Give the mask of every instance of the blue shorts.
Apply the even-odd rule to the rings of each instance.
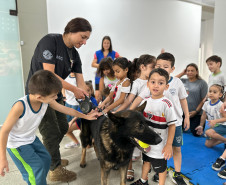
[[[181,147],[183,144],[183,139],[182,132],[183,134],[182,130],[182,126],[176,126],[174,139],[173,142],[172,146],[177,147]]]
[[[226,135],[226,125],[220,125],[218,126],[213,128],[213,131],[214,129],[217,134],[218,132],[218,134],[223,136]]]
[[[66,102],[65,101],[65,106],[71,108],[72,108],[80,112],[82,112],[80,110],[80,106],[78,105],[71,105]],[[70,122],[74,117],[69,115],[66,115],[67,121]],[[80,130],[81,120],[81,119],[77,119],[76,122],[77,125]]]
[[[226,134],[226,125],[221,125],[220,123],[220,125],[213,128],[210,128],[206,130],[212,129],[218,134],[224,137]],[[211,138],[207,136],[207,138],[205,139],[210,140]]]

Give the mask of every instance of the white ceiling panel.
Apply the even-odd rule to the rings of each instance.
[[[201,5],[203,6],[212,7],[214,8],[215,6],[215,0],[182,0],[180,1],[188,2]]]

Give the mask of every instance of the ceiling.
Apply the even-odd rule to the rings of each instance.
[[[201,5],[205,7],[207,7],[214,8],[215,6],[215,0],[182,0],[180,1],[188,2],[196,4]]]

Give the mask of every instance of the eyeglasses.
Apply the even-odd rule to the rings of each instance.
[[[114,90],[113,99],[115,99],[117,91],[118,91],[118,86],[116,86]]]

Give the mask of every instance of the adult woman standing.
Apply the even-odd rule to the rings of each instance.
[[[120,57],[120,55],[112,49],[112,45],[111,38],[108,36],[104,36],[102,40],[101,50],[96,51],[94,57],[92,64],[92,67],[97,68],[99,67],[100,60],[106,57],[110,57],[114,60],[116,58]],[[98,102],[100,102],[102,98],[100,91],[99,93],[99,88],[100,74],[99,76],[96,72],[95,81],[95,97]]]
[[[86,86],[84,81],[82,72],[80,56],[75,48],[79,48],[83,45],[85,45],[90,36],[92,29],[91,25],[86,19],[80,18],[74,18],[65,27],[63,35],[61,34],[48,34],[41,39],[38,44],[36,48],[33,56],[31,62],[30,69],[26,85],[26,94],[28,94],[28,82],[32,75],[37,71],[42,69],[51,71],[53,73],[59,78],[62,83],[63,88],[73,92],[76,98],[83,98],[85,93],[87,94],[84,90]],[[50,108],[48,108],[44,117],[39,127],[39,130],[42,136],[44,144],[51,156],[51,163],[49,176],[51,181],[58,181],[67,182],[76,179],[76,173],[65,169],[64,166],[68,165],[68,160],[61,160],[61,157],[59,149],[59,145],[62,139],[68,130],[68,125],[65,114],[62,114]],[[78,88],[74,86],[63,80],[72,72],[76,73],[75,74]],[[62,93],[59,93],[57,101],[63,105],[63,99]]]
[[[185,70],[176,77],[180,77],[179,78],[186,74],[188,78],[187,79],[183,78],[181,79],[187,91],[188,95],[187,99],[190,117],[190,129],[192,133],[194,136],[198,136],[195,129],[198,125],[199,126],[202,113],[202,107],[204,103],[204,99],[206,98],[208,87],[207,83],[199,76],[198,66],[196,64],[192,63],[191,63],[189,64],[188,64]]]

